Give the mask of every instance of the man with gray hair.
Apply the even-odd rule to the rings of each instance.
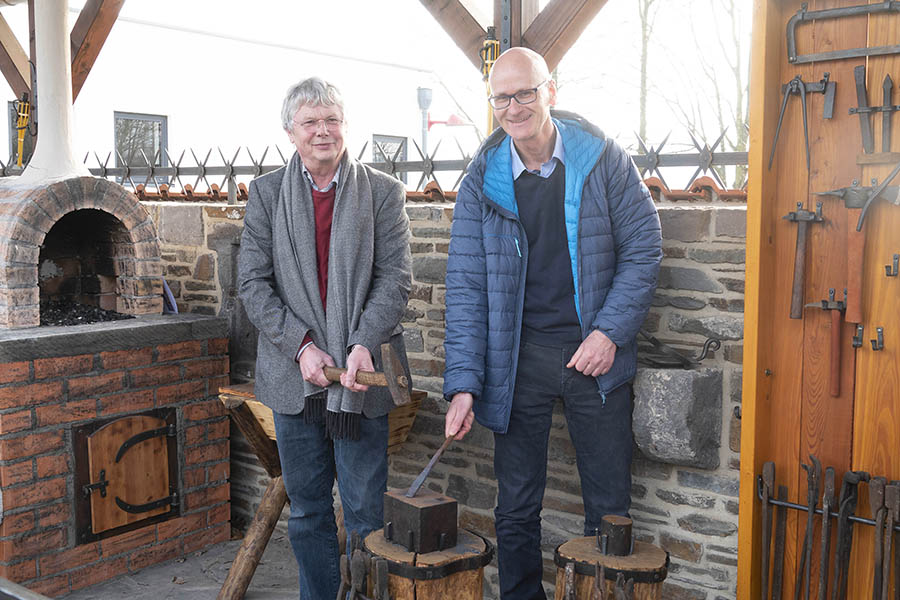
[[[351,158],[343,145],[346,125],[343,103],[338,88],[314,76],[291,87],[283,103],[282,124],[296,152],[285,167],[251,181],[239,259],[239,294],[250,320],[259,330],[255,387],[256,398],[272,409],[284,481],[290,501],[289,536],[299,566],[300,600],[334,600],[339,586],[339,551],[332,496],[333,480],[337,478],[347,533],[364,535],[383,526],[383,494],[386,489],[388,425],[387,414],[394,405],[386,388],[370,388],[356,383],[357,370],[380,370],[380,344],[391,341],[405,361],[400,323],[407,302],[410,285],[409,223],[404,209],[405,193],[402,183]],[[347,367],[339,385],[328,383],[323,368],[327,366]]]

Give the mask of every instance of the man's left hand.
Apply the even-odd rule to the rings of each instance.
[[[595,377],[607,373],[613,364],[617,347],[605,334],[598,330],[593,330],[584,340],[571,358],[566,367],[573,368],[587,376]]]
[[[365,392],[370,388],[366,385],[360,384],[356,382],[356,377],[357,371],[374,371],[374,368],[371,354],[365,346],[358,344],[353,346],[351,351],[347,358],[346,367],[346,372],[341,375],[340,379],[341,385],[350,390],[356,392]]]

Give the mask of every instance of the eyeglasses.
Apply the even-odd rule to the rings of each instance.
[[[324,119],[310,119],[300,122],[292,121],[294,124],[299,126],[308,133],[316,133],[319,129],[319,124],[323,123],[329,132],[337,131],[343,125],[343,120],[336,117],[331,117]]]
[[[495,109],[506,109],[510,104],[512,99],[515,99],[518,104],[523,105],[532,103],[536,100],[538,90],[550,81],[546,80],[534,88],[521,90],[511,95],[495,95],[488,98],[490,105]]]

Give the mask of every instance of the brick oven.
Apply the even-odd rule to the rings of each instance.
[[[113,182],[88,176],[86,168],[75,160],[71,149],[71,65],[65,3],[49,0],[34,1],[41,129],[34,155],[21,176],[0,181],[0,575],[45,595],[58,596],[151,564],[176,558],[230,538],[229,423],[216,393],[228,381],[227,319],[194,315],[164,315],[161,257],[156,226],[135,195]],[[42,312],[54,302],[110,310],[135,318],[80,325],[40,327]]]
[[[10,185],[0,188],[0,328],[34,327],[40,324],[40,308],[52,301],[77,302],[132,315],[162,313],[162,276],[159,244],[156,228],[149,214],[133,194],[118,184],[94,177],[74,177],[58,182],[25,188]]]
[[[127,320],[74,326],[0,330],[0,575],[41,593],[54,597],[155,563],[176,558],[229,538],[229,422],[215,394],[228,378],[227,323],[223,318],[192,315],[153,315]]]

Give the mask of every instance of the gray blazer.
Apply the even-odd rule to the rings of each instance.
[[[405,209],[405,192],[401,182],[348,157],[345,151],[336,195],[329,256],[327,315],[322,306],[318,288],[313,207],[309,184],[292,184],[290,173],[299,172],[299,157],[295,154],[287,166],[251,181],[238,262],[238,291],[249,319],[259,329],[255,390],[258,399],[278,413],[296,414],[303,410],[305,397],[322,389],[303,380],[294,358],[307,332],[315,344],[333,357],[337,366],[344,366],[348,348],[358,343],[370,349],[377,369],[381,370],[379,345],[388,341],[398,350],[407,369],[400,322],[407,304],[411,275],[408,219]],[[385,415],[395,406],[386,388],[371,387],[363,398],[335,383],[328,387],[328,406],[361,407],[365,417]]]

